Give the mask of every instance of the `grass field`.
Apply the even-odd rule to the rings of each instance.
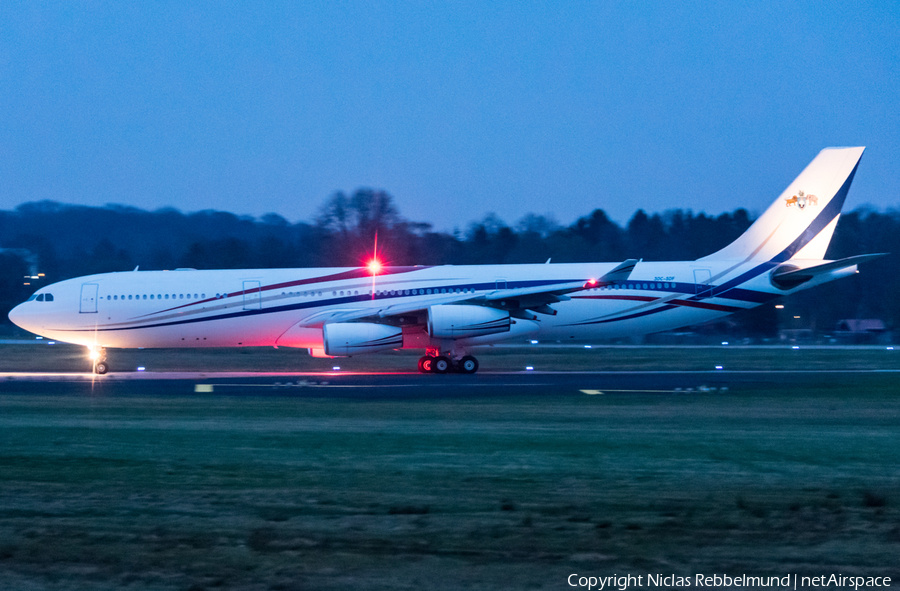
[[[827,377],[802,389],[731,392],[727,394],[568,396],[422,400],[201,396],[0,396],[0,585],[5,589],[569,589],[567,575],[726,573],[732,575],[847,574],[900,576],[900,403],[896,376],[867,378],[865,390],[831,387]]]

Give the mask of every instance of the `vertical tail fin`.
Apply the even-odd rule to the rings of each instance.
[[[721,250],[700,260],[710,259],[747,260],[782,262],[793,258],[802,259],[823,259],[837,223],[847,194],[865,147],[825,148],[816,157],[742,236]]]

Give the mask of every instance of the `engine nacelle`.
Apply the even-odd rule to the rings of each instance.
[[[387,325],[371,323],[334,323],[323,325],[323,341],[325,354],[329,356],[348,356],[385,350],[401,348],[403,344],[402,328]]]
[[[487,307],[471,305],[458,305],[451,304],[431,306],[428,311],[428,332],[431,337],[440,338],[451,338],[455,339],[481,336],[510,331],[511,320],[509,312]]]

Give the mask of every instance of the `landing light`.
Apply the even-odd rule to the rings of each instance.
[[[93,361],[97,361],[100,357],[100,353],[98,351],[92,350],[91,350],[89,354],[89,358]]]
[[[540,342],[537,340],[531,340],[530,343],[533,344],[537,344]]]
[[[137,371],[145,371],[145,367],[143,366],[139,366],[138,368],[137,366]]]

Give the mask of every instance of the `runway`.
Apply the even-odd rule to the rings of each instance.
[[[38,373],[12,372],[0,373],[0,394],[19,394],[200,395],[374,398],[454,398],[532,396],[567,396],[649,394],[673,395],[710,392],[723,393],[789,387],[864,387],[869,380],[899,375],[900,370],[885,370],[815,371],[803,370],[781,371],[617,371],[595,372],[487,372],[474,375],[423,375],[418,373],[326,372],[130,372],[95,376],[89,373]]]

